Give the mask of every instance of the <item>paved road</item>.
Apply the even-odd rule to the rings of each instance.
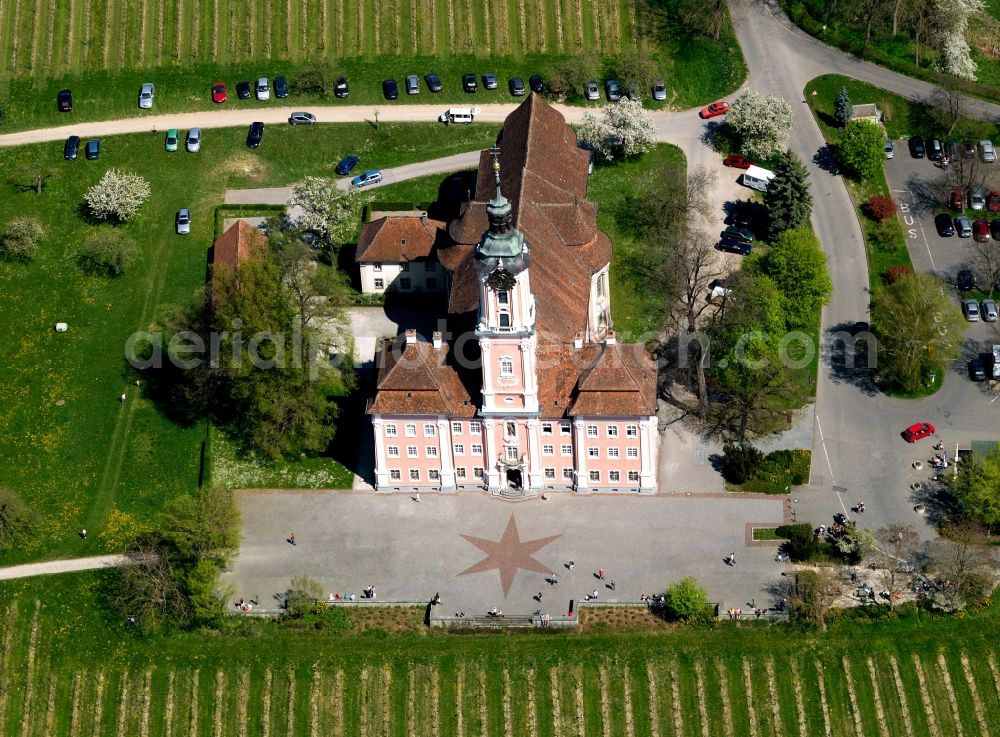
[[[57,560],[0,568],[0,580],[6,580],[38,576],[98,569],[126,564],[127,558],[121,555],[108,555],[102,556]]]

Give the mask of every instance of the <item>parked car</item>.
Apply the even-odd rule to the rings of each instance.
[[[755,161],[742,155],[736,154],[730,154],[725,158],[723,162],[725,166],[741,169],[746,169],[755,164]]]
[[[315,115],[309,112],[301,111],[297,111],[290,114],[288,121],[290,125],[309,124],[316,124],[316,119]]]
[[[605,82],[607,100],[613,102],[621,99],[621,89],[619,81],[612,79]]]
[[[972,237],[973,232],[970,220],[965,215],[960,215],[954,218],[955,230],[959,238],[965,238]]]
[[[743,241],[751,244],[754,240],[754,234],[748,228],[732,225],[726,228],[721,234],[721,238],[730,238]]]
[[[78,156],[80,140],[79,136],[71,135],[66,140],[64,146],[64,158],[67,160],[75,160]]]
[[[1000,241],[1000,219],[996,219],[990,222],[990,227],[991,237],[996,240]]]
[[[989,140],[982,140],[979,144],[981,155],[984,163],[992,163],[996,161],[996,155],[993,143]]]
[[[1000,212],[1000,192],[991,191],[987,198],[987,209],[991,212]]]
[[[600,97],[599,88],[596,81],[589,81],[584,84],[584,96],[587,101],[597,101]]]
[[[176,234],[190,234],[191,220],[190,212],[189,208],[182,208],[178,210],[175,219]]]
[[[701,110],[699,114],[702,119],[707,119],[712,118],[726,114],[730,108],[730,104],[726,101],[717,101],[707,106]]]
[[[950,161],[956,160],[960,155],[960,148],[958,142],[954,140],[950,140],[945,143],[945,151]]]
[[[274,93],[276,98],[281,99],[287,98],[289,94],[289,87],[286,78],[282,75],[280,75],[275,77],[273,84]]]
[[[918,136],[912,136],[908,142],[911,157],[916,158],[924,158],[925,154],[925,146],[922,137]]]
[[[211,86],[211,96],[213,103],[221,104],[227,102],[227,89],[224,82],[217,82]]]
[[[633,86],[629,86],[626,91],[625,96],[631,101],[636,102],[640,102],[642,98],[640,93],[637,87]]]
[[[969,141],[963,141],[961,152],[962,158],[969,159],[975,158],[977,153],[976,146],[973,142]]]
[[[375,184],[382,181],[382,175],[381,171],[376,169],[366,171],[352,179],[351,184],[354,187],[358,188]]]
[[[435,73],[426,73],[424,76],[425,82],[428,88],[431,93],[437,93],[441,91],[443,87],[440,77]]]
[[[169,152],[174,152],[178,151],[179,137],[177,129],[170,128],[166,133],[165,140],[165,150]]]
[[[962,312],[968,322],[978,322],[980,319],[979,303],[974,299],[968,298],[963,300],[962,301]]]
[[[974,275],[972,271],[968,269],[963,269],[958,272],[956,280],[956,285],[959,291],[970,291],[976,287]]]
[[[192,153],[200,151],[200,145],[201,137],[200,128],[196,127],[188,130],[185,143],[186,151]]]
[[[977,382],[985,381],[986,377],[985,366],[983,361],[979,357],[975,357],[967,363],[970,380]]]
[[[352,155],[347,157],[346,157],[339,162],[336,168],[336,173],[340,175],[346,175],[351,173],[358,163],[360,159],[356,156]]]
[[[151,83],[143,83],[140,88],[138,99],[138,106],[142,109],[149,109],[153,107],[155,92],[154,85]]]
[[[988,298],[983,300],[981,303],[981,315],[983,320],[987,322],[996,322],[998,318],[998,307],[996,301]]]
[[[986,206],[986,191],[978,187],[969,188],[968,195],[968,200],[970,209],[975,210],[984,210]]]
[[[412,95],[419,94],[419,78],[415,75],[407,75],[404,81],[407,94]]]
[[[652,89],[654,101],[662,101],[666,100],[667,93],[666,86],[664,81],[656,81],[653,85]]]
[[[260,145],[264,131],[264,122],[256,121],[249,126],[246,144],[249,148],[256,148]]]
[[[399,92],[397,81],[393,78],[383,80],[382,85],[382,89],[383,95],[386,100],[397,100]]]
[[[482,77],[484,89],[489,90],[494,90],[498,88],[498,79],[496,74],[492,73],[484,73]]]
[[[949,237],[953,236],[955,232],[951,218],[948,214],[944,213],[935,216],[935,226],[939,236],[944,237]]]
[[[935,433],[935,427],[928,422],[914,424],[905,429],[902,434],[903,439],[911,443],[930,436]]]
[[[100,139],[93,139],[88,141],[85,148],[85,158],[88,160],[96,160],[100,158],[101,148]]]
[[[752,250],[752,245],[745,241],[733,238],[722,237],[716,247],[719,250],[745,256],[750,254]]]
[[[334,87],[334,96],[340,99],[347,98],[349,95],[349,86],[345,76],[340,76],[337,80]]]
[[[248,81],[239,81],[236,86],[237,95],[238,99],[250,99],[252,95],[251,83]]]
[[[62,89],[57,95],[57,104],[59,112],[68,112],[72,110],[73,102],[72,93],[70,89]]]
[[[521,96],[525,95],[526,89],[525,84],[523,79],[519,77],[509,79],[508,84],[509,91],[512,96]]]
[[[884,151],[886,159],[890,159],[894,158],[894,148],[892,140],[886,136],[884,143]]]
[[[964,197],[962,191],[959,189],[952,189],[950,197],[950,207],[954,210],[964,210]]]
[[[941,142],[937,139],[932,139],[929,143],[927,149],[927,158],[932,161],[941,161],[944,156],[944,151]]]
[[[467,93],[476,93],[478,89],[478,85],[477,76],[473,73],[467,73],[462,76],[462,84],[463,90]]]
[[[973,237],[976,242],[987,242],[990,238],[990,231],[988,222],[980,219],[975,221],[973,224]]]
[[[255,87],[255,92],[257,100],[262,101],[270,100],[270,85],[267,77],[262,77],[257,79]]]
[[[529,77],[528,84],[532,92],[538,93],[542,93],[544,89],[544,82],[542,76],[536,74]]]

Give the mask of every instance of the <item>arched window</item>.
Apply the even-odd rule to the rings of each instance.
[[[509,357],[502,357],[500,360],[500,375],[508,377],[513,376],[513,360]]]
[[[510,328],[510,315],[504,311],[499,314],[499,322],[501,328]]]

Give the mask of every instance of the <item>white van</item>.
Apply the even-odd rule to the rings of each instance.
[[[451,108],[442,113],[437,120],[446,124],[455,123],[472,123],[475,116],[479,115],[480,110],[477,106],[472,108]]]
[[[769,183],[776,175],[772,172],[752,164],[743,174],[741,183],[745,186],[759,191],[766,192]]]

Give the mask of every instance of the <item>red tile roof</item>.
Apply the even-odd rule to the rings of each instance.
[[[212,265],[214,269],[223,266],[235,271],[240,263],[248,258],[256,248],[266,248],[268,242],[266,237],[255,227],[243,219],[239,219],[222,234],[219,239],[215,241],[212,254]]]
[[[364,263],[379,262],[402,262],[428,258],[431,254],[439,234],[445,226],[445,222],[416,216],[386,216],[366,223],[362,226],[357,245],[356,261]]]
[[[435,349],[432,344],[424,342],[407,343],[405,337],[384,340],[378,358],[377,395],[369,404],[368,413],[392,414],[444,415],[458,417],[474,417],[477,409],[468,385],[478,387],[480,376],[478,370],[465,370],[451,362],[450,346],[445,342],[440,349]]]

